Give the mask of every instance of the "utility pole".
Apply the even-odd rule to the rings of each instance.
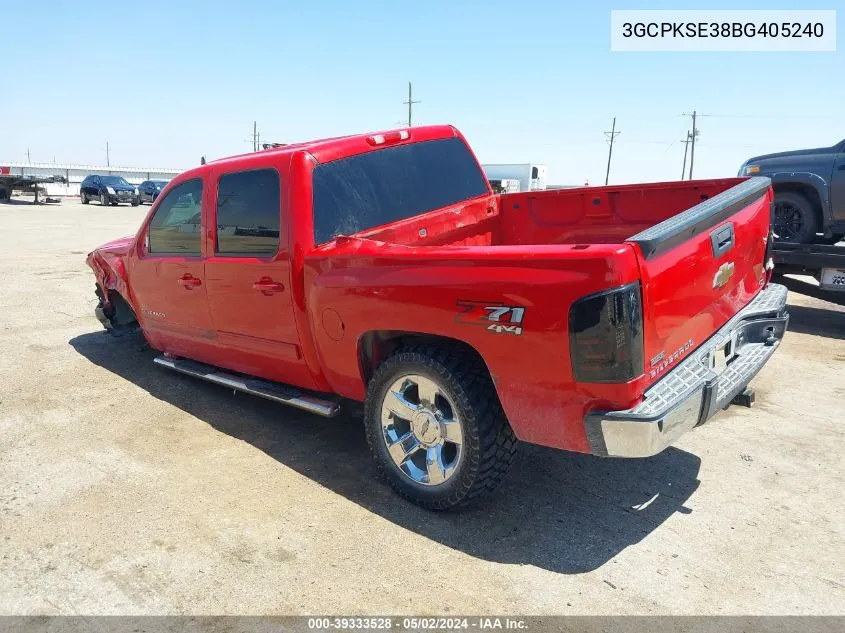
[[[258,151],[258,142],[257,137],[258,139],[257,126],[257,121],[254,121],[253,130],[253,150],[254,152]]]
[[[692,116],[692,135],[691,140],[690,161],[689,180],[692,180],[693,174],[694,159],[695,145],[695,141],[698,134],[698,131],[696,127],[696,112],[694,109]]]
[[[615,129],[616,121],[616,117],[613,117],[612,130],[609,132],[604,131],[604,133],[608,139],[609,145],[609,152],[608,157],[606,174],[605,185],[608,185],[613,145],[615,137],[621,133],[621,131],[617,132]]]
[[[684,180],[686,168],[686,164],[689,147],[691,135],[690,131],[688,129],[685,140],[681,141],[684,143],[685,147],[682,170],[681,180]]]
[[[108,140],[106,143],[106,160],[107,166],[110,166],[109,145]]]
[[[29,147],[28,149],[27,147],[27,163],[30,164],[31,164],[30,151]]]
[[[412,127],[412,105],[422,102],[420,101],[414,101],[412,98],[412,85],[410,81],[408,83],[408,100],[402,103],[408,104],[408,127]]]
[[[690,159],[689,180],[692,180],[694,163],[695,145],[696,140],[700,132],[697,127],[697,111],[694,110],[691,114],[684,113],[684,116],[690,116],[692,119],[692,130],[690,134]]]

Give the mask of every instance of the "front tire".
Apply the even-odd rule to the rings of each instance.
[[[99,199],[100,197],[100,205],[103,206],[108,206],[109,202],[107,194],[103,193],[101,193]]]
[[[791,192],[780,192],[775,195],[774,203],[775,207],[774,232],[778,242],[809,244],[815,241],[818,228],[818,217],[815,209],[811,202],[803,195]]]
[[[379,472],[399,494],[421,507],[431,510],[444,510],[470,502],[494,490],[510,468],[516,452],[518,442],[504,414],[489,373],[480,359],[467,353],[433,346],[421,346],[401,350],[389,358],[378,368],[369,384],[364,416],[367,439]]]

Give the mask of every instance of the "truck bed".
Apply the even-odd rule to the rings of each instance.
[[[475,246],[576,245],[582,248],[594,244],[610,244],[619,243],[735,186],[747,179],[739,178],[539,191],[499,195],[492,204],[487,200],[462,205],[455,209],[441,210],[356,234],[356,237],[410,246]]]
[[[539,362],[536,375],[524,368],[512,385],[506,379],[515,354],[541,358],[551,349],[560,350],[554,374],[561,376],[561,393],[577,388],[569,367],[568,312],[576,300],[635,283],[644,308],[642,330],[645,373],[621,390],[612,385],[578,385],[586,400],[571,415],[578,417],[591,407],[622,408],[635,404],[637,396],[705,342],[753,300],[766,283],[765,254],[769,242],[772,195],[768,178],[733,178],[716,180],[560,190],[486,196],[334,240],[306,255],[307,279],[315,288],[309,296],[312,305],[345,306],[352,295],[359,310],[364,297],[373,296],[379,304],[389,296],[391,331],[412,331],[423,326],[430,335],[451,336],[458,304],[484,286],[486,297],[502,297],[525,310],[524,331],[515,350],[506,341],[484,357],[504,392],[521,391],[541,419],[536,394],[524,395],[524,384],[548,384],[548,366]],[[364,321],[351,327],[365,330],[377,313],[384,320],[388,305],[368,308]],[[485,346],[486,331],[460,333],[472,345]],[[514,417],[523,405],[503,396],[504,408]],[[560,438],[528,435],[537,443],[562,446]],[[412,306],[406,322],[395,305]],[[360,395],[336,385],[334,390],[352,398]],[[334,350],[335,344],[323,338],[317,347]],[[320,340],[321,324],[312,326]],[[550,402],[549,407],[570,405]]]

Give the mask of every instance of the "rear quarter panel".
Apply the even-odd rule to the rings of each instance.
[[[310,306],[308,325],[324,377],[332,390],[348,398],[364,400],[366,385],[360,361],[361,342],[367,332],[384,331],[430,334],[463,341],[478,351],[490,371],[507,417],[519,438],[533,443],[579,451],[589,451],[583,427],[583,414],[590,408],[627,407],[641,390],[641,378],[624,385],[579,385],[574,382],[569,360],[568,313],[572,301],[587,294],[638,279],[636,256],[631,245],[600,245],[577,249],[572,247],[450,248],[407,248],[348,237],[304,257],[306,303]],[[523,307],[522,334],[491,332],[476,313],[464,315],[466,302]]]

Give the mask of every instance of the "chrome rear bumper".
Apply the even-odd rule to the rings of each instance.
[[[786,309],[787,289],[782,285],[770,284],[743,309],[686,359],[646,391],[642,402],[630,410],[593,412],[585,416],[585,427],[592,454],[604,456],[629,457],[646,457],[660,452],[684,433],[705,422],[742,392],[778,347],[785,333],[789,317]],[[711,355],[733,337],[736,342],[736,354],[720,374],[711,367]]]

